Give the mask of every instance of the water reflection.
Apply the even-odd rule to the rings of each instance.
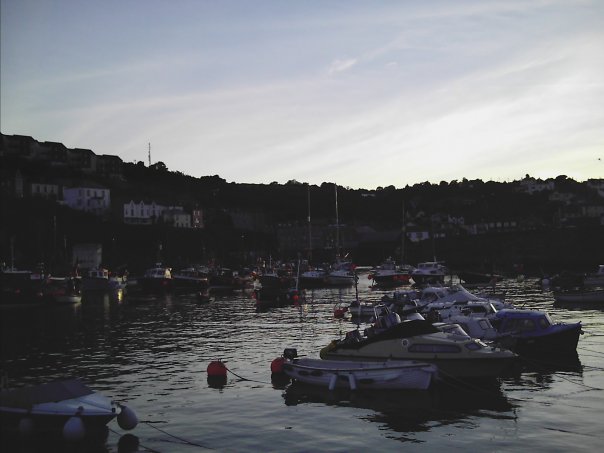
[[[449,384],[441,383],[426,391],[405,390],[393,391],[352,391],[340,389],[331,390],[298,382],[293,382],[283,393],[285,404],[290,407],[301,404],[320,403],[329,406],[369,409],[374,413],[360,413],[360,418],[385,425],[389,429],[398,433],[412,433],[429,431],[436,426],[460,422],[473,416],[515,419],[514,405],[507,399],[498,383],[494,382],[489,385],[453,386]],[[409,440],[405,436],[400,440]]]

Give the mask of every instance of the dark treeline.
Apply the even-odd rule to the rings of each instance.
[[[76,243],[102,243],[105,264],[140,269],[159,259],[175,267],[212,260],[231,266],[249,265],[258,256],[289,259],[304,251],[285,250],[279,244],[277,232],[279,228],[307,226],[310,199],[311,225],[331,226],[336,223],[335,184],[310,185],[294,181],[283,184],[251,184],[229,183],[218,176],[193,177],[170,171],[161,162],[150,167],[141,164],[124,164],[123,178],[105,179],[68,170],[3,158],[2,222],[0,232],[1,259],[8,263],[12,253],[16,266],[31,266],[40,261],[56,267],[70,265],[70,249]],[[549,192],[526,193],[519,182],[497,182],[465,179],[437,184],[426,182],[402,188],[382,187],[372,190],[337,187],[339,225],[350,227],[369,227],[375,231],[401,230],[404,223],[407,230],[438,232],[438,239],[407,244],[407,256],[412,264],[437,257],[453,267],[497,267],[505,270],[520,262],[535,272],[550,272],[569,267],[588,270],[604,260],[604,232],[599,219],[587,219],[577,215],[582,205],[602,205],[602,199],[594,189],[564,176],[555,178],[555,191],[572,194],[578,202],[571,204],[552,200]],[[55,201],[29,197],[15,198],[7,188],[6,180],[17,167],[27,181],[53,181],[72,186],[93,182],[111,189],[112,212],[103,218],[66,208]],[[132,200],[182,206],[185,210],[200,209],[204,212],[204,229],[177,229],[159,223],[145,226],[123,225],[123,205]],[[400,239],[394,238],[389,241],[360,243],[350,252],[356,263],[370,265],[400,250]],[[483,234],[471,235],[450,226],[461,218],[465,225],[490,223],[513,224],[514,228],[500,229]],[[254,222],[238,222],[236,212],[254,218]]]

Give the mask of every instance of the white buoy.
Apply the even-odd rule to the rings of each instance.
[[[117,418],[118,424],[121,428],[126,430],[130,430],[136,427],[138,423],[138,419],[134,411],[130,409],[126,406],[120,405],[121,411]]]
[[[72,441],[78,441],[84,438],[85,434],[85,429],[84,424],[80,416],[71,416],[65,424],[63,428],[63,436],[65,440]]]
[[[26,416],[19,421],[18,429],[20,434],[24,436],[26,436],[32,434],[34,430],[34,422],[32,418],[28,416]]]

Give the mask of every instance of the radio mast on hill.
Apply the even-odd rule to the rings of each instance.
[[[148,165],[150,168],[151,164],[151,145],[149,141],[148,146]]]

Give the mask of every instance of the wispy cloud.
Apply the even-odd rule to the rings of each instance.
[[[350,58],[348,59],[337,59],[332,62],[328,70],[328,75],[333,75],[342,72],[348,71],[357,64],[358,60],[354,58]]]

